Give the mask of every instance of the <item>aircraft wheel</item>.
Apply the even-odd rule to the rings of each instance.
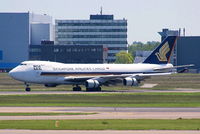
[[[81,91],[81,87],[79,86],[75,86],[77,87],[73,87],[73,91]]]
[[[98,88],[86,88],[86,91],[90,92],[101,91],[101,87],[96,87]]]
[[[93,90],[95,91],[101,91],[101,87],[98,87]]]
[[[92,88],[86,88],[87,93],[88,92],[93,91]]]
[[[31,90],[31,88],[27,87],[25,90],[25,91],[30,92]]]
[[[98,86],[97,91],[101,91],[101,87],[99,87]]]

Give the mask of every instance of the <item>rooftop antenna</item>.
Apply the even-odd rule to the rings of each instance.
[[[101,10],[103,10],[101,6],[100,14],[101,16],[103,11]]]
[[[186,31],[184,27],[183,30],[183,36],[185,36]]]

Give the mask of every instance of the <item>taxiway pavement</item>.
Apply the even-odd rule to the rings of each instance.
[[[23,113],[32,112],[67,112],[72,113],[70,112],[79,113],[95,113],[97,114],[79,115],[62,115],[42,116],[0,116],[0,120],[46,120],[53,119],[51,120],[58,119],[180,119],[178,118],[187,119],[191,119],[193,118],[200,119],[200,108],[153,108],[145,107],[141,108],[115,107],[1,107],[0,112],[4,113],[5,112],[25,112]]]
[[[125,92],[130,93],[135,93],[152,92],[165,93],[176,92],[189,93],[200,92],[200,89],[187,89],[180,88],[176,89],[161,89],[163,90],[155,89],[142,89],[126,90],[119,90],[109,91],[93,92],[77,91],[79,92],[69,91],[33,91],[29,92],[21,91],[2,91],[1,90],[0,95],[22,95],[39,94],[86,94],[84,93],[90,94],[94,94],[111,93],[127,93]]]
[[[0,130],[0,134],[59,134],[57,133],[62,134],[199,134],[200,132],[198,131],[193,131],[185,130],[187,131],[171,130]]]

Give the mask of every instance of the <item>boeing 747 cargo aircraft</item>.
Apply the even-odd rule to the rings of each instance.
[[[58,85],[64,84],[69,85],[73,85],[73,91],[80,91],[81,89],[80,85],[85,85],[87,91],[101,91],[101,86],[104,85],[108,86],[110,85],[114,85],[120,82],[125,86],[136,86],[143,80],[151,76],[162,75],[168,75],[173,73],[172,69],[179,67],[186,67],[184,66],[174,66],[169,63],[171,54],[174,48],[177,37],[175,36],[168,36],[146,59],[143,63],[133,64],[67,64],[55,62],[45,61],[25,61],[15,68],[10,71],[9,74],[14,79],[24,82],[26,86],[26,92],[31,90],[29,86],[30,83],[44,84],[47,87],[55,87]],[[190,64],[185,66],[191,66]]]

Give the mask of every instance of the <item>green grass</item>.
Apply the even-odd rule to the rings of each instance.
[[[8,112],[10,113],[6,112],[8,113],[0,113],[0,116],[45,116],[60,115],[84,115],[95,114],[97,113],[50,113],[42,112],[28,113],[14,113]]]
[[[73,94],[41,95],[0,95],[0,106],[94,106],[115,107],[200,107],[200,93],[112,93],[108,94],[104,93],[98,94],[99,93],[95,94]]]
[[[183,119],[171,120],[151,119],[152,120],[146,119],[131,119],[127,120],[111,119],[98,120],[94,119],[96,120],[6,120],[1,120],[0,123],[0,129],[22,129],[43,130],[199,130],[200,128],[200,119]]]

